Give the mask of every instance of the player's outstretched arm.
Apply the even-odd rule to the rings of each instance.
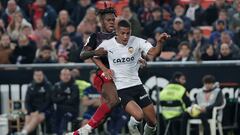
[[[102,48],[96,49],[97,50],[92,50],[92,48],[87,46],[86,45],[80,55],[80,58],[83,60],[94,57],[95,56],[103,56],[107,55],[107,51]]]
[[[156,47],[154,47],[150,48],[147,54],[148,56],[146,57],[150,58],[154,58],[160,55],[162,49],[163,43],[164,43],[166,39],[170,38],[170,34],[169,36],[167,33],[163,33],[157,37],[157,43]]]

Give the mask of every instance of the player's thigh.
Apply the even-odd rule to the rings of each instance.
[[[26,124],[30,122],[31,118],[31,115],[26,115],[25,118],[25,122]]]
[[[146,120],[147,122],[148,123],[152,125],[155,125],[157,121],[156,116],[156,112],[155,112],[153,104],[151,104],[143,108],[143,112]]]
[[[38,122],[40,123],[44,121],[45,119],[45,114],[43,113],[39,113],[38,116]]]
[[[141,108],[135,101],[132,100],[128,102],[125,107],[125,111],[135,118],[137,120],[142,120],[144,116],[143,113],[142,109]]]
[[[118,96],[115,84],[112,82],[106,82],[108,83],[103,83],[102,88],[102,94],[103,98],[104,98],[108,100],[118,100]]]

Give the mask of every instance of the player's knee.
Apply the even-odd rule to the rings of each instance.
[[[135,114],[134,118],[138,121],[142,121],[144,119],[144,115],[143,112],[139,112]]]
[[[151,118],[153,119],[150,119],[147,121],[148,125],[152,127],[156,126],[157,122],[157,119],[155,118]]]

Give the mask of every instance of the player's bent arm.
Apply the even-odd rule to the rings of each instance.
[[[147,59],[151,59],[150,60],[160,55],[162,50],[163,45],[163,41],[158,41],[156,47],[154,47],[150,48],[147,54]]]

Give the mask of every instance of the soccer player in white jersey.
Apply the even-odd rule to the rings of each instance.
[[[144,128],[144,135],[153,135],[156,130],[156,123],[157,123],[155,110],[153,105],[147,93],[146,92],[138,75],[138,70],[141,65],[137,62],[141,57],[142,51],[148,57],[152,58],[160,55],[162,44],[170,36],[166,33],[159,35],[156,47],[154,47],[147,41],[141,38],[136,37],[131,35],[131,27],[128,21],[124,20],[120,20],[117,25],[116,36],[108,40],[103,41],[97,48],[104,48],[108,53],[107,55],[110,66],[111,73],[103,64],[100,68],[104,71],[106,78],[112,78],[117,88],[118,95],[121,99],[121,103],[125,111],[129,113],[131,116],[130,120],[128,124],[129,130],[132,135],[141,135],[137,127],[144,118],[147,123]]]

